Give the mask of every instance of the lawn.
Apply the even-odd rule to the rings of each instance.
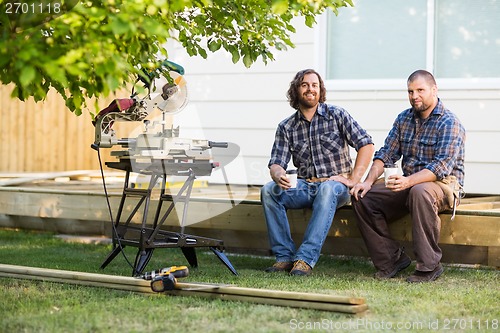
[[[284,274],[267,274],[262,270],[273,263],[273,258],[227,254],[240,275],[233,276],[211,252],[200,249],[198,253],[199,268],[190,270],[190,275],[181,281],[228,284],[245,287],[363,297],[370,309],[362,316],[331,312],[192,297],[169,296],[158,294],[142,294],[101,288],[6,278],[0,278],[2,297],[0,301],[0,332],[365,332],[388,331],[429,332],[435,331],[458,332],[500,332],[500,271],[492,268],[467,268],[445,265],[445,274],[434,283],[424,284],[407,284],[404,279],[414,268],[414,264],[400,276],[389,281],[373,280],[374,269],[368,259],[330,256],[322,256],[311,277],[291,277]],[[0,229],[0,263],[114,275],[131,276],[131,269],[120,254],[103,271],[99,267],[111,249],[110,245],[68,243],[52,234]],[[186,261],[178,249],[156,249],[147,270],[176,265],[185,265]],[[128,258],[133,261],[137,249],[125,248]]]

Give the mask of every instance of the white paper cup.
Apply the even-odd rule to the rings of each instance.
[[[296,170],[292,170],[294,171],[287,171],[287,175],[286,175],[289,181],[291,186],[290,188],[296,188],[297,184],[297,175]]]
[[[388,167],[384,167],[384,174],[385,184],[387,187],[388,183],[389,183],[393,181],[392,179],[388,179],[390,176],[399,174],[398,173],[398,167],[396,166],[392,166]]]

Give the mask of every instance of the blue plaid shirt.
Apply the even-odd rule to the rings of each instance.
[[[403,175],[408,176],[418,172],[425,168],[433,172],[439,180],[449,175],[455,175],[462,186],[464,182],[464,147],[466,135],[465,130],[457,117],[443,106],[442,102],[438,99],[438,104],[427,119],[421,119],[413,113],[411,108],[404,111],[398,115],[386,139],[383,147],[375,153],[374,159],[379,159],[386,163],[397,162],[403,155],[402,164]]]
[[[368,144],[373,144],[371,136],[354,120],[346,110],[336,106],[320,103],[316,112],[310,123],[298,111],[278,124],[275,139],[268,167],[276,163],[286,169],[291,158],[293,159],[293,164],[298,170],[298,178],[327,177],[352,172],[352,161],[349,150],[349,145],[357,150]]]

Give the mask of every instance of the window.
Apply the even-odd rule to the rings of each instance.
[[[437,77],[456,79],[479,78],[500,78],[500,4],[500,0],[469,1],[463,0],[378,0],[357,0],[354,7],[340,8],[338,17],[329,12],[327,18],[325,73],[327,80],[354,80],[397,79],[406,78],[413,70],[422,68],[432,71]]]
[[[436,0],[435,57],[434,62],[436,76],[444,78],[500,77],[500,1],[495,0],[485,1],[447,0]]]

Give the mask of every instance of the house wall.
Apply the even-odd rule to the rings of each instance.
[[[285,98],[289,83],[297,71],[306,68],[314,68],[323,74],[322,55],[322,26],[312,29],[298,23],[296,35],[292,39],[296,45],[295,49],[275,54],[275,61],[266,65],[259,62],[248,69],[241,64],[233,64],[229,55],[222,52],[210,54],[206,60],[199,57],[189,57],[182,48],[174,44],[169,45],[169,58],[185,67],[190,96],[190,103],[183,112],[174,117],[174,124],[180,125],[182,136],[201,136],[214,141],[227,141],[235,143],[240,147],[240,155],[225,166],[230,183],[261,185],[270,180],[267,165],[277,123],[293,112]],[[465,192],[477,194],[500,194],[500,147],[497,143],[500,139],[500,89],[479,85],[472,81],[457,88],[455,83],[437,79],[440,97],[446,106],[458,115],[467,130]],[[380,81],[380,88],[373,88],[373,84],[360,86],[352,82],[345,86],[334,82],[327,82],[327,102],[345,107],[372,136],[377,148],[381,146],[397,114],[409,106],[406,90],[406,81],[392,82]],[[224,182],[221,172],[215,172],[210,181]]]
[[[315,68],[321,73],[325,73],[322,61],[322,27],[311,29],[297,21],[297,32],[292,39],[297,47],[286,52],[276,52],[274,61],[265,65],[259,61],[248,70],[241,63],[233,64],[230,55],[223,52],[211,53],[206,60],[199,57],[189,57],[181,47],[173,43],[169,45],[170,59],[185,67],[190,101],[184,111],[172,117],[175,126],[181,127],[181,137],[204,138],[214,141],[225,141],[234,143],[240,149],[214,149],[214,159],[224,162],[230,183],[240,184],[261,185],[270,180],[267,165],[277,123],[293,112],[286,101],[286,93],[289,83],[297,71],[306,68]],[[52,91],[45,102],[36,103],[32,101],[22,102],[10,98],[11,86],[0,86],[0,172],[61,171],[99,168],[96,152],[89,147],[94,140],[94,129],[88,114],[77,117],[68,110],[59,96]],[[467,131],[466,154],[466,192],[478,194],[496,194],[500,193],[500,99],[500,88],[492,85],[482,85],[472,81],[457,87],[453,82],[437,79],[441,98],[447,107],[456,113],[462,121]],[[397,114],[408,106],[405,80],[389,84],[382,82],[374,90],[373,85],[327,82],[327,101],[346,108],[373,137],[376,147],[380,147]],[[224,176],[218,169],[209,180],[213,182],[224,182]],[[105,107],[114,97],[99,100],[100,108]],[[109,160],[109,150],[102,149],[103,161]],[[126,93],[115,97],[126,97]]]

